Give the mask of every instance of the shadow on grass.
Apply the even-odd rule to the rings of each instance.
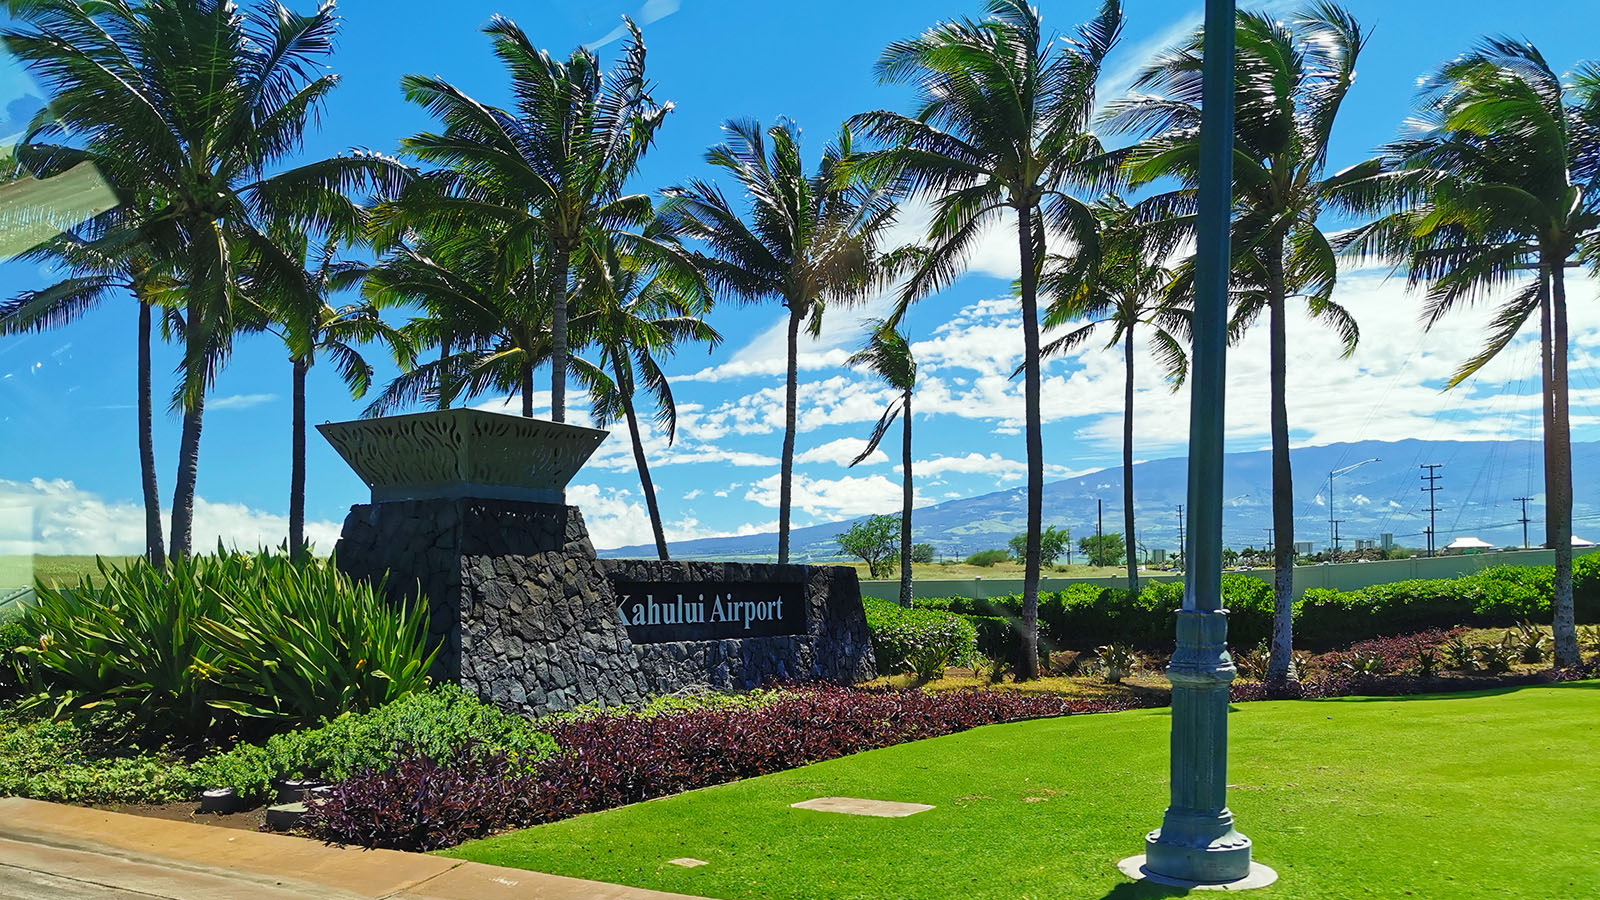
[[[1538,682],[1468,690],[1449,690],[1429,693],[1384,695],[1358,695],[1324,698],[1310,698],[1305,702],[1322,703],[1364,703],[1470,699],[1499,696],[1516,693],[1532,688],[1549,688],[1583,690],[1600,689],[1600,681],[1594,680],[1564,682]]]
[[[1097,900],[1156,900],[1156,898],[1169,898],[1190,896],[1191,891],[1185,888],[1161,885],[1146,881],[1139,882],[1126,882],[1118,885]]]

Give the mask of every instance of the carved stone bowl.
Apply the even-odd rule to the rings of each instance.
[[[322,424],[316,427],[371,490],[372,502],[450,498],[475,498],[564,503],[564,488],[608,435],[606,431],[475,409],[458,408],[418,413]]]

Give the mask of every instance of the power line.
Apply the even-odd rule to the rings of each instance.
[[[1420,477],[1428,484],[1421,490],[1429,494],[1429,505],[1424,511],[1429,513],[1429,526],[1425,533],[1427,537],[1427,554],[1430,558],[1435,555],[1436,535],[1436,514],[1439,510],[1436,501],[1436,494],[1440,489],[1436,483],[1443,477],[1437,474],[1437,469],[1442,468],[1442,464],[1422,464],[1420,468],[1427,470],[1427,474]]]

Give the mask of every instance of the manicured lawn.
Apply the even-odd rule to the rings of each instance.
[[[97,582],[99,574],[95,555],[55,556],[15,556],[0,556],[0,588],[32,585],[36,579],[45,584],[75,585],[85,576],[93,576]],[[123,566],[136,557],[123,557],[113,556],[104,558],[108,564]]]
[[[964,898],[1111,900],[1177,896],[1178,891],[1128,883],[1113,867],[1117,859],[1138,852],[1165,803],[1168,715],[1161,709],[993,726],[617,809],[463,845],[448,854],[489,863],[718,898]],[[1281,872],[1280,884],[1253,894],[1265,898],[1571,898],[1590,895],[1600,874],[1600,768],[1594,764],[1594,723],[1600,720],[1600,683],[1587,683],[1410,699],[1359,699],[1239,704],[1234,711],[1230,802],[1262,861]],[[829,795],[930,803],[938,808],[906,819],[879,819],[791,809],[789,803]],[[685,855],[710,862],[694,870],[666,864]]]

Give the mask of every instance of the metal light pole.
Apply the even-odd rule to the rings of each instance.
[[[1133,857],[1118,865],[1125,873],[1162,882],[1267,884],[1277,876],[1251,861],[1251,841],[1234,827],[1234,818],[1226,803],[1227,771],[1228,690],[1237,671],[1226,649],[1227,619],[1221,596],[1222,509],[1225,373],[1229,296],[1232,157],[1234,136],[1235,0],[1207,0],[1203,49],[1204,83],[1197,229],[1188,480],[1187,575],[1182,609],[1177,614],[1177,647],[1167,671],[1172,688],[1170,802],[1160,827],[1147,835],[1144,859]]]
[[[1347,466],[1330,470],[1328,477],[1329,492],[1328,499],[1330,530],[1330,562],[1336,562],[1338,547],[1337,520],[1334,513],[1334,479],[1336,475],[1343,474],[1370,463],[1381,461],[1377,458],[1369,458]]]

